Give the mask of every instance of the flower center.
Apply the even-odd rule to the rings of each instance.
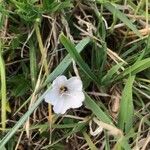
[[[68,88],[65,86],[61,86],[59,90],[60,93],[62,94],[68,91]]]

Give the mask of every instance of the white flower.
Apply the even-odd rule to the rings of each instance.
[[[77,77],[71,77],[68,81],[66,77],[62,75],[63,76],[59,76],[53,81],[52,86],[52,88],[46,93],[45,98],[44,96],[46,102],[51,104],[53,105],[53,109],[55,113],[60,114],[64,114],[68,109],[73,108],[77,108],[81,106],[82,106],[82,102],[83,102],[85,98],[84,94],[82,90],[82,81]]]

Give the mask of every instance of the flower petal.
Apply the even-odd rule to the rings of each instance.
[[[77,77],[73,77],[68,80],[67,79],[64,75],[58,77],[53,81],[52,85],[52,89],[47,92],[44,98],[45,98],[45,101],[52,104],[53,105],[53,109],[55,113],[60,114],[64,114],[68,109],[73,108],[77,108],[81,106],[82,106],[82,102],[84,101],[85,97],[83,92],[82,91],[82,81]],[[63,92],[64,93],[60,93],[60,87],[62,86],[66,86],[68,90]]]
[[[51,89],[45,94],[44,98],[46,102],[51,104],[54,105],[56,104],[59,99],[59,94],[57,89],[53,88]]]
[[[84,93],[82,92],[75,92],[71,93],[70,101],[72,101],[71,106],[71,108],[80,108],[78,107],[82,106],[82,102],[84,101],[85,97]]]
[[[69,79],[68,80],[66,83],[68,88],[72,91],[82,91],[82,86],[83,88],[82,81],[77,77],[72,77]]]
[[[60,75],[62,76],[58,76],[54,81],[53,80],[52,87],[57,87],[58,88],[63,85],[65,85],[65,84],[67,80],[67,79],[64,75]]]
[[[85,97],[83,92],[72,92],[74,93],[70,93],[69,95],[64,95],[62,96],[63,104],[63,109],[66,110],[70,109],[71,108],[80,108],[78,107],[82,106],[82,102],[84,101]]]
[[[68,109],[73,108],[78,108],[82,106],[82,102],[84,101],[85,97],[83,92],[75,92],[71,93],[71,95],[63,95],[59,97],[58,98],[55,102],[56,103],[52,105],[54,105],[53,108],[54,112],[58,114],[64,114]]]
[[[65,100],[63,99],[58,99],[60,100],[56,102],[58,103],[54,105],[53,109],[56,114],[63,114],[67,111],[68,107],[65,106],[67,106]]]

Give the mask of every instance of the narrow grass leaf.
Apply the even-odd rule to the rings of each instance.
[[[0,40],[0,74],[1,88],[1,121],[3,130],[5,130],[6,124],[6,114],[7,106],[6,91],[6,76],[5,69],[5,65],[2,54],[2,44]]]
[[[120,74],[118,78],[120,78],[125,77],[125,76],[130,74],[134,75],[150,67],[150,58],[147,58],[136,62],[134,62],[136,63],[126,69],[125,71]]]
[[[33,44],[33,41],[30,41],[29,45],[30,47],[29,53],[30,61],[30,70],[31,78],[32,86],[33,90],[36,84],[37,72],[37,64],[36,60],[37,62],[36,57],[36,50]]]
[[[77,51],[73,43],[68,39],[67,38],[64,34],[61,34],[60,36],[60,40],[61,42],[64,46],[73,59],[75,60],[82,70],[86,73],[88,77],[92,79],[95,83],[99,85],[100,84],[100,80],[98,80],[98,78],[94,75],[92,71],[89,67],[83,60]]]
[[[64,139],[72,135],[73,134],[78,133],[76,132],[80,132],[83,130],[81,129],[85,129],[84,128],[87,124],[87,122],[80,122],[71,130],[73,131],[71,131],[63,136],[63,137],[56,141],[51,144],[48,145],[41,148],[42,149],[46,149],[46,150],[59,142]]]
[[[103,76],[101,83],[102,81],[102,85],[106,84],[111,82],[111,80],[116,73],[119,69],[120,68],[121,68],[124,63],[120,63],[116,65],[111,68],[104,77]]]
[[[72,128],[72,129],[80,123],[70,123],[68,124],[52,124],[52,128],[55,129],[63,129]],[[41,132],[46,131],[49,127],[49,123],[43,123],[45,124],[32,125],[30,128],[30,130],[34,130],[37,129]]]
[[[108,134],[105,130],[104,132],[105,138],[105,150],[110,150],[110,145],[109,141],[110,141]]]
[[[88,145],[91,150],[98,150],[94,143],[92,141],[88,134],[85,132],[83,132],[84,139],[85,139]]]
[[[44,97],[47,92],[46,90],[43,95],[40,96],[37,100],[32,106],[21,118],[15,125],[4,137],[0,142],[0,149],[7,143],[16,132],[24,123],[32,113],[38,106],[43,100]],[[64,63],[63,69],[60,70],[60,71],[57,69],[61,67],[57,67],[56,70],[52,71],[54,72],[48,76],[49,81],[48,79],[49,83],[50,82],[60,74],[61,74],[66,70],[69,65],[67,62],[66,64]],[[81,49],[85,47],[84,46],[90,41],[88,40],[84,41],[83,39],[79,45],[78,43],[78,47],[81,52],[83,50]],[[59,65],[62,67],[62,64]],[[71,61],[70,62],[71,64]]]
[[[54,1],[50,2],[50,0],[44,0],[43,3],[43,9],[45,13],[49,13],[59,11],[63,10],[61,9],[69,8],[73,7],[73,6],[70,0],[65,0],[64,2]]]
[[[119,114],[118,124],[119,128],[123,130],[124,131],[126,132],[124,133],[130,132],[128,131],[132,128],[133,124],[133,116],[134,110],[133,103],[132,92],[132,88],[135,77],[136,76],[129,76],[129,77],[124,88],[122,95]]]
[[[46,74],[48,74],[48,66],[47,59],[45,59],[46,57],[46,49],[44,47],[41,35],[40,31],[39,24],[38,20],[37,20],[34,25],[35,31],[37,38],[38,43],[40,52],[41,52],[41,62],[43,63]]]
[[[71,63],[72,61],[72,59],[70,55],[68,54],[60,63],[50,75],[51,76],[48,76],[44,84],[45,85],[53,80],[59,75],[63,73],[68,67]],[[80,53],[84,48],[90,41],[90,38],[86,38],[82,40],[76,45],[77,52]]]
[[[114,147],[114,150],[131,150],[131,149],[130,145],[129,145],[126,137],[124,136],[119,139],[118,140]]]
[[[126,14],[124,14],[117,9],[116,10],[115,6],[114,6],[109,2],[105,2],[107,3],[103,3],[104,7],[108,9],[113,15],[114,13],[116,17],[120,19],[123,23],[125,23],[127,27],[129,27],[135,34],[141,38],[142,38],[142,36],[138,30],[133,24],[125,15]]]
[[[47,78],[43,85],[42,87],[41,85],[42,88],[46,86],[49,82],[53,81],[56,77],[60,75],[68,68],[71,63],[72,59],[69,54],[60,62],[60,63],[54,70]],[[82,40],[76,45],[77,52],[78,50],[79,54],[90,41],[90,38],[86,38]],[[16,113],[20,111],[22,108],[23,107],[27,104],[31,97],[29,97],[25,102],[16,112]]]
[[[108,117],[105,113],[94,101],[95,100],[93,100],[85,93],[86,98],[84,104],[85,102],[85,104],[87,107],[88,108],[96,115],[98,119],[104,122],[109,124],[113,124],[112,120]]]
[[[27,119],[37,107],[43,100],[45,93],[34,103],[34,105],[30,108],[31,109],[27,111],[15,125],[4,137],[0,142],[0,150],[4,145],[5,147],[5,145],[11,138],[16,132],[24,123]]]

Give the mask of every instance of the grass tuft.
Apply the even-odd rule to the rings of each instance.
[[[19,1],[15,0],[1,1],[0,6],[0,113],[1,117],[0,124],[0,149],[14,150],[21,149],[76,149],[80,150],[85,149],[127,150],[134,149],[140,149],[144,150],[149,149],[150,137],[149,139],[150,120],[149,122],[150,107],[149,103],[150,97],[150,12],[150,8],[149,1],[135,0],[122,1],[90,0],[83,1],[69,0],[46,0],[42,1],[36,0],[21,0]],[[44,102],[43,98],[47,91],[51,88],[51,84],[55,78],[63,74],[68,78],[77,75],[82,79],[85,96],[85,100],[83,106],[77,109],[69,109],[65,115],[59,115],[53,113],[53,109]]]

